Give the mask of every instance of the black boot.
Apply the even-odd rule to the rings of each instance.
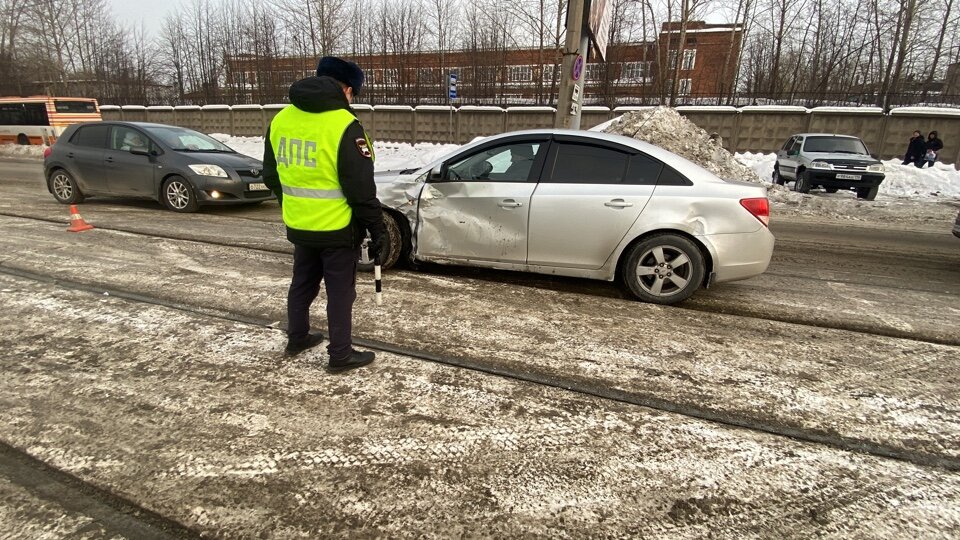
[[[375,359],[375,353],[368,351],[360,351],[352,350],[350,355],[344,358],[335,360],[331,359],[328,366],[327,371],[333,373],[338,373],[370,364]]]
[[[320,344],[324,341],[324,336],[318,332],[316,333],[311,333],[305,338],[297,340],[288,339],[287,345],[285,349],[285,354],[290,356],[298,354],[308,349],[316,346]]]

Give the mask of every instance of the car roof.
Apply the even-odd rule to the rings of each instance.
[[[799,133],[791,136],[796,137],[822,136],[835,137],[846,138],[859,139],[859,137],[854,136],[850,135],[831,133]]]

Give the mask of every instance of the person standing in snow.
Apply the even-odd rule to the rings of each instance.
[[[288,324],[286,354],[295,355],[324,341],[322,334],[310,332],[309,309],[318,295],[321,281],[325,283],[327,295],[327,318],[330,342],[327,348],[329,356],[328,372],[339,372],[363,366],[373,361],[375,354],[352,349],[352,310],[356,297],[356,273],[361,243],[368,230],[373,241],[369,251],[372,258],[385,250],[387,235],[374,180],[373,151],[370,141],[350,106],[355,95],[360,93],[364,78],[362,70],[354,63],[334,57],[323,57],[319,62],[315,76],[295,82],[289,92],[291,104],[280,111],[271,123],[265,136],[263,180],[280,202],[288,240],[294,244],[293,274],[287,301]]]
[[[926,144],[923,138],[922,133],[918,130],[913,131],[913,137],[911,138],[902,164],[905,165],[913,164],[921,168],[926,150]]]
[[[916,165],[921,168],[925,162],[932,168],[938,156],[939,151],[943,148],[943,142],[938,137],[937,131],[931,131],[928,136],[925,146],[925,154],[922,161]]]

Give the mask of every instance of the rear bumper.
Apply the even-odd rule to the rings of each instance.
[[[710,244],[713,248],[715,277],[711,282],[716,283],[745,279],[761,274],[766,270],[770,262],[775,242],[775,238],[768,228],[763,227],[752,233],[725,234],[709,235],[700,237],[703,242]]]
[[[886,176],[881,173],[867,173],[835,171],[811,169],[806,169],[810,183],[814,185],[819,185],[823,187],[849,188],[870,187],[870,188],[879,186]],[[838,174],[849,174],[861,176],[859,180],[845,179],[840,179],[835,176]]]

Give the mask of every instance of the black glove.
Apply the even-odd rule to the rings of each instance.
[[[387,235],[382,235],[372,239],[368,246],[368,254],[371,260],[383,262],[379,258],[386,253],[388,248],[388,240]]]

